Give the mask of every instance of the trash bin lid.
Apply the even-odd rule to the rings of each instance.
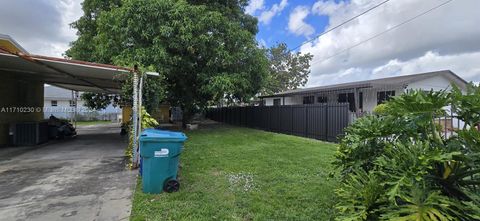
[[[185,134],[181,132],[176,132],[172,131],[149,128],[150,129],[145,129],[142,133],[141,132],[140,141],[169,141],[184,142],[187,138]]]

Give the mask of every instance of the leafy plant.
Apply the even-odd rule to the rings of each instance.
[[[480,102],[479,87],[472,84],[465,94],[454,86],[452,91],[409,91],[385,103],[375,115],[365,117],[358,120],[348,128],[337,152],[335,164],[342,169],[342,184],[336,191],[339,198],[337,209],[339,213],[339,220],[413,220],[417,221],[456,220],[466,221],[479,220],[480,196],[480,133],[475,127],[479,122],[478,114]],[[447,108],[457,111],[460,119],[465,122],[465,127],[456,129],[454,134],[448,138],[442,136],[435,118],[444,115]],[[376,190],[375,195],[372,190]]]
[[[354,173],[348,175],[341,186],[335,191],[340,201],[337,205],[340,215],[335,220],[347,220],[351,221],[370,220],[376,220],[379,218],[381,205],[385,203],[384,195],[384,189],[381,181],[381,177],[372,172],[368,173],[362,170],[359,170]]]
[[[127,166],[128,168],[132,168],[133,164],[133,139],[134,139],[132,131],[133,129],[132,127],[133,125],[131,120],[129,126],[128,124],[129,132],[129,142],[127,147],[125,150],[125,155],[127,158]],[[141,109],[142,120],[141,123],[142,129],[150,128],[154,128],[158,126],[159,124],[145,109],[143,106]]]
[[[432,220],[437,221],[443,221],[458,220],[453,214],[461,215],[455,209],[458,203],[442,195],[438,192],[432,192],[423,185],[418,184],[407,190],[410,190],[402,194],[400,198],[402,202],[402,204],[398,206],[391,206],[381,217],[382,220],[409,221],[428,221]]]
[[[468,87],[464,94],[457,86],[453,85],[452,93],[450,95],[452,102],[452,108],[454,112],[458,115],[458,118],[465,122],[464,128],[462,129],[467,129],[468,126],[473,127],[480,124],[480,86],[476,86],[472,83],[466,86]]]
[[[356,122],[346,129],[344,138],[341,140],[339,149],[336,153],[336,159],[335,164],[340,167],[341,167],[344,174],[349,172],[354,168],[362,168],[367,171],[373,168],[375,159],[381,155],[382,155],[385,149],[391,143],[401,139],[408,139],[411,137],[418,136],[417,131],[418,131],[417,126],[410,119],[403,117],[399,117],[384,115],[371,115],[360,118]]]

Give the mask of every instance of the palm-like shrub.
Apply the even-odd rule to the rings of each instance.
[[[389,101],[376,114],[359,119],[347,129],[336,155],[335,164],[342,170],[341,177],[342,183],[336,191],[339,199],[337,204],[338,214],[337,220],[416,220],[420,221],[441,220],[480,220],[480,133],[475,127],[480,121],[480,88],[471,84],[466,94],[454,86],[454,90],[436,92],[410,91]],[[445,114],[445,107],[452,107],[466,126],[455,131],[455,135],[448,138],[442,137],[435,118]]]

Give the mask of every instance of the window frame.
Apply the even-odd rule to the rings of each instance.
[[[278,106],[282,105],[281,102],[281,98],[274,98],[273,101],[273,106]]]
[[[317,103],[322,104],[327,104],[328,102],[328,97],[326,96],[318,96],[316,100]]]
[[[354,112],[356,111],[355,93],[351,92],[347,92],[343,93],[339,93],[337,98],[337,102],[340,103],[348,103],[349,105],[349,111]],[[360,100],[360,96],[359,94],[359,98]],[[362,101],[362,105],[363,107],[363,103]],[[363,98],[363,95],[362,96]],[[360,104],[359,105],[360,107]]]
[[[393,97],[395,96],[396,92],[395,90],[389,90],[385,91],[377,91],[377,105],[383,104],[384,103],[389,100]]]
[[[58,105],[58,101],[56,100],[51,100],[50,103],[52,107],[57,107]]]
[[[311,95],[307,96],[303,96],[303,105],[311,105],[315,103],[315,96]]]

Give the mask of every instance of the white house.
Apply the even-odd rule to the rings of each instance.
[[[289,105],[337,103],[349,103],[351,113],[360,114],[366,112],[371,112],[379,104],[393,96],[399,95],[410,89],[418,89],[428,91],[433,90],[437,91],[451,88],[451,84],[455,84],[462,89],[466,89],[467,82],[463,79],[451,71],[447,70],[440,71],[386,78],[363,81],[299,89],[287,91],[268,96],[261,97],[264,105],[268,106],[277,105]]]
[[[71,90],[69,90],[49,85],[45,85],[44,90],[44,118],[47,119],[52,115],[58,118],[66,119],[70,119],[74,116],[75,112],[77,120],[105,120],[118,121],[121,116],[122,111],[120,107],[115,107],[110,104],[107,108],[97,111],[91,110],[84,106],[84,101],[80,98],[81,92],[76,94]]]

